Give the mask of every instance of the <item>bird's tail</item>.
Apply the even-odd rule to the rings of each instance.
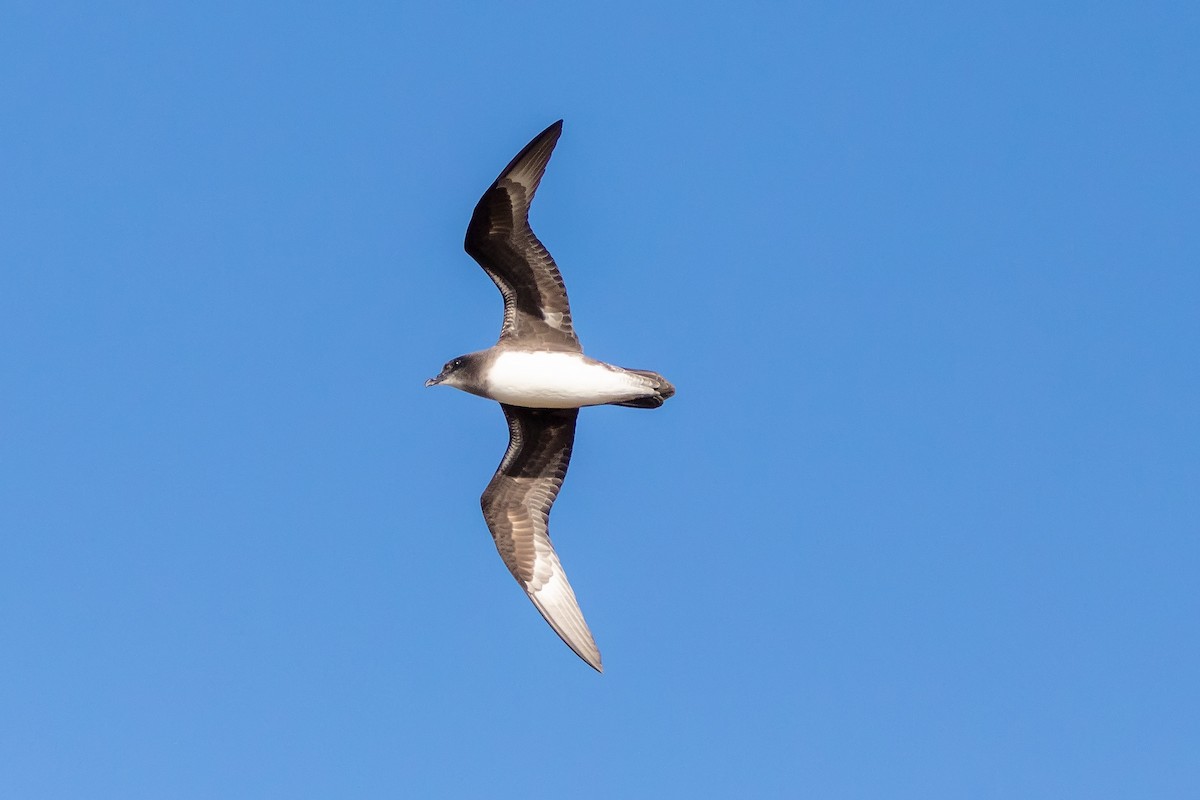
[[[646,396],[614,404],[621,406],[647,409],[661,407],[666,400],[674,395],[675,387],[659,373],[645,370],[626,369],[625,372],[644,378],[648,392]]]

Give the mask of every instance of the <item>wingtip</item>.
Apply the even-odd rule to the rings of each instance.
[[[604,670],[600,652],[594,641],[590,636],[590,631],[589,629],[587,641],[577,641],[573,643],[564,637],[563,640],[577,656],[597,672],[603,674]]]
[[[560,119],[535,136],[505,167],[477,204],[476,211],[477,216],[482,208],[486,208],[485,204],[491,191],[507,178],[523,179],[528,185],[528,195],[526,203],[530,201],[540,182],[542,176],[556,145],[564,122]],[[468,237],[472,234],[469,226]]]
[[[545,620],[563,642],[582,660],[598,672],[603,672],[600,653],[568,581],[556,557],[552,553],[554,569],[549,581],[538,590],[531,590],[529,586],[524,587],[528,596]]]
[[[604,670],[599,651],[594,646],[594,642],[590,652],[585,652],[570,643],[571,642],[564,640],[575,654],[589,666],[597,672],[603,674]]]
[[[562,637],[564,641],[573,652],[598,673],[603,674],[604,670],[599,650],[596,647],[594,641],[573,643],[565,637]]]
[[[533,142],[538,142],[547,138],[551,138],[557,141],[562,131],[564,119],[560,119],[550,125],[534,138]]]

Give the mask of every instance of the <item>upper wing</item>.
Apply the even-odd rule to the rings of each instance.
[[[600,655],[548,535],[548,516],[566,473],[571,455],[578,409],[542,410],[520,408],[502,404],[510,430],[510,443],[502,461],[481,498],[483,514],[503,560],[545,619],[570,648],[597,671],[602,671]]]
[[[528,220],[529,208],[563,126],[560,119],[536,137],[516,156],[479,200],[466,233],[465,249],[484,269],[502,293],[505,306],[500,341],[517,339],[536,348],[576,352],[582,349],[574,333],[565,286],[553,259],[531,230]]]

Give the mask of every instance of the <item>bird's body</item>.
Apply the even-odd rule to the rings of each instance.
[[[578,354],[530,351],[504,351],[495,359],[487,378],[489,397],[503,403],[530,408],[574,408],[629,401],[655,392],[654,388],[641,376]]]
[[[579,353],[539,350],[527,350],[498,345],[460,358],[478,360],[478,370],[465,370],[461,367],[442,383],[506,404],[528,408],[553,409],[577,408],[607,404],[624,404],[663,398],[661,393],[669,385],[660,377],[643,371],[629,370],[596,360]],[[467,374],[458,378],[459,371]]]
[[[499,341],[493,347],[453,359],[426,386],[443,384],[500,402],[511,434],[508,449],[481,499],[484,516],[503,560],[552,628],[586,663],[601,671],[600,655],[549,538],[548,517],[568,468],[579,407],[607,404],[654,409],[674,394],[674,387],[658,373],[614,366],[585,356],[575,334],[564,284],[553,260],[528,225],[528,208],[561,131],[561,120],[538,135],[512,161],[479,200],[468,228],[465,247],[498,286],[504,300],[504,318]]]

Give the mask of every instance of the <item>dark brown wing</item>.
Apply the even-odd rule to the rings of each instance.
[[[561,487],[571,456],[578,409],[554,410],[534,410],[502,404],[510,432],[510,442],[504,457],[481,499],[483,514],[503,560],[548,623],[570,648],[596,670],[602,671],[600,655],[549,537],[548,515]]]
[[[465,249],[483,268],[501,291],[505,306],[500,341],[517,341],[530,348],[577,352],[582,349],[574,332],[564,283],[553,259],[531,230],[528,220],[529,208],[561,131],[561,119],[536,137],[511,162],[478,202],[466,234]]]

